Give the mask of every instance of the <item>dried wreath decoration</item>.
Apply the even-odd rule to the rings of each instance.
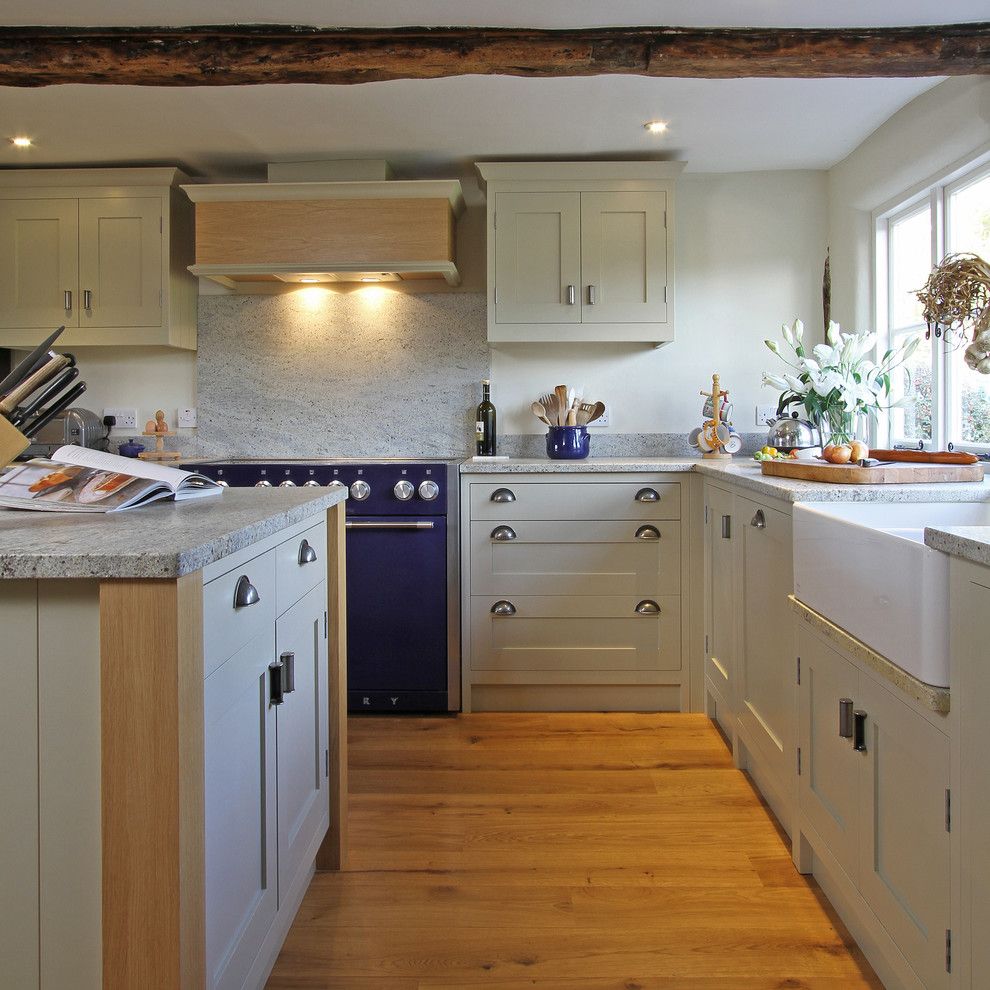
[[[925,308],[923,314],[930,332],[933,326],[956,332],[965,340],[972,336],[972,342],[966,347],[964,358],[968,366],[983,374],[990,374],[990,265],[976,254],[961,253],[949,255],[932,271],[924,287],[915,293]]]

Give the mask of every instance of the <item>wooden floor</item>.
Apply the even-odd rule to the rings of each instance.
[[[347,873],[316,875],[267,986],[343,990],[537,989],[542,990],[766,990],[773,988],[840,990],[881,986],[816,886],[794,872],[785,839],[743,773],[733,769],[727,747],[707,717],[688,714],[477,714],[455,718],[363,718],[350,720],[352,848]]]

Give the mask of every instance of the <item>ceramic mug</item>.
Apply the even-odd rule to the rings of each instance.
[[[590,436],[585,426],[551,426],[548,430],[546,441],[547,456],[552,459],[583,459],[588,457],[590,446]]]

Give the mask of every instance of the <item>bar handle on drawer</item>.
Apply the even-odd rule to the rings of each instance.
[[[492,541],[499,542],[506,542],[514,540],[518,537],[516,533],[510,526],[498,526],[491,532],[490,537]]]
[[[516,614],[516,608],[512,603],[506,600],[499,600],[491,606],[491,614],[498,616],[510,616]]]
[[[492,493],[490,497],[490,501],[501,504],[516,502],[516,497],[513,491],[507,488],[499,488]]]
[[[859,752],[867,752],[866,739],[866,724],[867,714],[864,710],[853,710],[854,727],[853,728],[853,749]]]
[[[723,514],[721,517],[721,537],[724,539],[731,539],[731,515]]]
[[[282,653],[279,658],[282,665],[282,688],[284,694],[292,693],[295,689],[294,678],[294,668],[295,656],[294,652],[287,651]]]
[[[852,738],[853,734],[853,700],[849,698],[841,698],[839,701],[839,736],[843,738]]]
[[[654,503],[660,500],[659,493],[654,489],[646,487],[639,490],[635,496],[635,501],[643,503]]]
[[[269,700],[271,705],[280,705],[284,703],[284,679],[283,681],[284,667],[282,661],[278,660],[269,664],[270,679],[269,688]]]
[[[636,530],[635,534],[635,538],[642,540],[652,541],[656,541],[660,539],[660,532],[655,526],[649,525],[643,525]]]
[[[762,529],[766,528],[766,522],[765,515],[762,509],[758,509],[751,521],[751,526],[758,529]]]
[[[301,565],[316,562],[318,558],[315,549],[309,543],[307,539],[303,539],[299,545],[298,562]]]
[[[636,613],[643,615],[659,615],[661,611],[660,607],[654,600],[643,600],[638,603],[635,608]]]
[[[247,575],[241,575],[238,579],[235,589],[234,598],[234,608],[240,608],[250,606],[260,601],[260,596],[256,588],[250,581]]]

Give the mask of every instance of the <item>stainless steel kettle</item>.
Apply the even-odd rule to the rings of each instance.
[[[821,445],[819,430],[810,422],[801,419],[796,411],[787,416],[781,416],[771,422],[768,436],[767,445],[786,453],[796,449],[805,449],[817,447]]]

